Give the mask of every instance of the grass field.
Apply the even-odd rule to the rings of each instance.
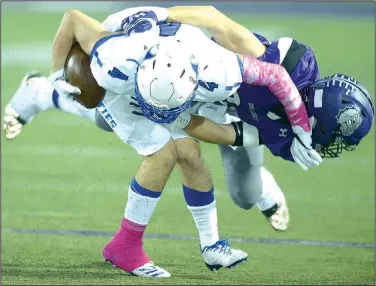
[[[207,163],[210,167],[215,181],[221,236],[233,238],[268,238],[270,243],[232,242],[233,245],[249,252],[249,261],[230,271],[222,270],[217,273],[209,273],[203,264],[196,240],[165,238],[165,235],[196,236],[196,230],[183,198],[179,174],[174,171],[147,230],[147,235],[159,235],[163,238],[146,238],[145,247],[154,262],[170,271],[173,278],[166,280],[147,280],[129,276],[103,262],[101,252],[105,243],[111,238],[107,235],[85,236],[66,233],[55,234],[19,233],[3,230],[22,229],[113,232],[117,230],[127,199],[127,187],[141,159],[114,135],[100,131],[90,121],[56,111],[49,111],[36,117],[33,121],[15,141],[7,142],[2,136],[2,284],[165,284],[297,284],[301,285],[316,284],[357,284],[374,285],[374,249],[364,247],[374,242],[374,132],[367,137],[356,152],[346,154],[339,160],[325,160],[320,168],[305,173],[295,165],[266,154],[265,165],[274,175],[287,196],[291,214],[291,227],[286,233],[275,233],[257,210],[245,211],[238,209],[231,201],[225,187],[223,169],[216,146],[202,145]],[[338,72],[350,74],[363,83],[372,93],[375,89],[374,44],[374,23],[371,19],[323,18],[292,18],[270,16],[246,17],[239,14],[231,17],[250,28],[272,38],[291,36],[310,45],[316,53],[323,76]],[[11,97],[24,73],[32,69],[48,72],[48,50],[62,14],[14,12],[2,10],[2,55],[1,80],[2,108]],[[323,246],[319,242],[337,242],[358,243],[355,248],[348,244]],[[106,15],[92,15],[103,20]]]

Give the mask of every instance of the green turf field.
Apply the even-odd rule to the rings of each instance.
[[[90,236],[12,233],[2,231],[2,284],[226,284],[320,284],[374,284],[373,248],[365,248],[293,244],[294,241],[339,242],[370,244],[374,243],[374,135],[373,130],[356,152],[346,154],[339,160],[325,160],[320,168],[306,172],[301,171],[298,166],[266,154],[265,165],[274,175],[287,197],[291,214],[291,227],[286,233],[275,233],[257,210],[243,211],[234,205],[226,191],[219,153],[215,146],[202,145],[207,163],[211,168],[215,182],[221,236],[233,238],[266,238],[287,243],[247,243],[233,242],[233,245],[249,252],[249,261],[232,270],[223,270],[211,274],[204,265],[198,247],[198,240],[145,239],[145,247],[154,262],[170,271],[173,278],[166,280],[147,280],[129,276],[102,262],[101,250],[110,236]],[[113,232],[117,230],[126,202],[128,185],[141,159],[114,135],[100,131],[90,121],[56,111],[49,111],[36,117],[33,121],[15,141],[9,142],[2,139],[2,229],[21,229],[95,231]],[[363,83],[370,91],[374,91],[374,23],[370,20],[340,18],[304,19],[270,16],[246,17],[239,15],[230,16],[255,31],[259,31],[272,38],[290,36],[310,45],[315,51],[323,76],[338,72],[350,74]],[[25,13],[9,12],[2,12],[2,62],[1,79],[2,109],[17,87],[22,76],[32,68],[47,72],[49,68],[47,60],[34,63],[51,42],[62,14]],[[169,235],[196,236],[195,226],[183,198],[179,174],[175,171],[169,182],[147,230],[148,235]],[[19,51],[29,53],[28,57],[16,59]],[[101,20],[107,15],[92,15]]]

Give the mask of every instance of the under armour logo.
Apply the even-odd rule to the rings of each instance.
[[[280,130],[279,136],[282,137],[287,137],[287,133],[286,135],[287,131],[287,129],[284,129],[280,128],[279,132]]]

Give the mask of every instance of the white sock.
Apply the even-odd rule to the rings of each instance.
[[[275,199],[275,194],[281,193],[281,191],[275,180],[273,175],[266,169],[263,166],[261,170],[262,185],[263,191],[259,202],[256,204],[258,208],[262,211],[263,211],[267,210],[271,208],[277,203]]]
[[[128,191],[128,199],[124,214],[125,218],[137,224],[142,225],[147,225],[154,211],[156,206],[160,199],[161,193],[153,192],[142,187],[133,179]]]
[[[272,197],[270,195],[263,192],[261,197],[260,201],[256,204],[258,208],[262,211],[264,211],[272,208],[276,203]]]
[[[46,78],[33,78],[28,81],[27,86],[28,87],[33,86],[35,81],[38,85],[38,91],[34,94],[36,94],[35,101],[38,105],[39,108],[43,111],[48,110],[46,109],[54,108],[54,104],[52,98],[53,87],[52,86],[47,80]]]
[[[216,206],[216,202],[214,201],[208,205],[195,207],[191,206],[187,206],[190,211],[192,215],[199,233],[201,247],[202,249],[207,246],[210,246],[214,244],[219,240],[218,227],[217,211]]]
[[[34,77],[22,83],[11,100],[10,103],[14,109],[21,114],[23,120],[28,121],[36,114],[41,111],[44,111],[54,106],[52,98],[53,90],[53,86],[49,82],[46,77]]]

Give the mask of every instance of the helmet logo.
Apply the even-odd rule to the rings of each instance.
[[[341,109],[340,109],[339,113],[336,118],[337,118],[337,122],[339,123],[341,132],[344,136],[348,136],[352,135],[357,128],[361,125],[362,121],[360,110],[354,106],[347,106]]]

